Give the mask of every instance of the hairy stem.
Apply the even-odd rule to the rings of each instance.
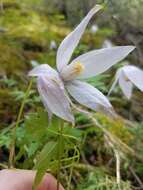
[[[12,142],[10,146],[9,162],[9,168],[13,168],[15,163],[14,162],[15,151],[16,137],[16,131],[19,125],[23,111],[25,104],[27,97],[28,99],[29,93],[33,82],[34,81],[30,80],[28,87],[25,93],[25,95],[19,110],[18,115],[15,126],[12,130]]]

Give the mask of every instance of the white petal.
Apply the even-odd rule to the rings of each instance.
[[[124,72],[128,79],[138,88],[142,91],[143,91],[143,71],[140,69],[134,66],[128,65],[130,66],[125,66],[123,69]]]
[[[62,81],[53,79],[51,78],[45,77],[47,76],[41,76],[43,77],[38,77],[38,89],[41,96],[41,98],[44,104],[48,110],[49,112],[49,110],[56,115],[61,118],[70,122],[74,123],[74,118],[72,112],[71,114],[71,110],[70,106],[69,101],[65,93],[64,87],[62,83]]]
[[[133,85],[131,81],[127,78],[123,72],[123,69],[122,71],[119,78],[119,83],[120,87],[122,90],[125,96],[129,99],[130,99],[132,95]]]
[[[57,76],[58,74],[56,70],[55,70],[47,64],[43,64],[41,65],[40,65],[31,70],[28,74],[30,76],[42,76],[44,75],[47,76],[45,75],[50,76],[52,75],[53,77],[53,75]]]
[[[89,84],[85,82],[82,82],[77,80],[75,81],[74,81],[67,83],[66,87],[71,96],[78,102],[83,105],[87,107],[96,111],[101,111],[102,109],[103,108],[110,109],[108,110],[112,109],[112,106],[107,98],[98,90]]]
[[[113,83],[108,93],[108,97],[114,89],[117,84],[119,80],[119,78],[121,74],[122,71],[121,70],[120,68],[116,73],[114,82]]]
[[[84,68],[83,72],[80,74],[78,78],[87,78],[92,77],[104,72],[105,71],[115,64],[117,63],[126,57],[135,47],[133,46],[116,46],[118,47],[107,48],[98,50],[94,50],[84,54],[78,57],[74,60],[73,60],[71,64],[76,64],[80,62],[82,65],[83,63]]]
[[[33,68],[39,66],[39,63],[37,61],[33,60],[30,61],[32,62],[30,62]]]
[[[80,39],[84,32],[87,25],[94,14],[101,9],[101,7],[100,5],[96,5],[87,15],[82,21],[74,30],[74,31],[69,34],[62,42],[59,47],[57,53],[57,69],[60,71],[67,65],[71,57],[74,50],[78,44],[80,40]]]
[[[37,82],[37,86],[40,96],[45,108],[48,113],[49,122],[51,122],[52,116],[53,115],[52,112],[48,106],[46,99],[47,99],[47,95],[46,97],[44,92],[43,94],[43,91],[42,91],[39,79],[39,77],[37,81],[39,82]]]

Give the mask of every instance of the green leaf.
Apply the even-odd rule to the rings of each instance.
[[[27,116],[25,124],[27,136],[29,134],[30,137],[29,140],[37,140],[35,141],[42,139],[45,134],[46,132],[47,134],[48,122],[48,117],[47,112],[40,111],[37,113],[31,113]]]
[[[50,163],[57,153],[58,147],[58,143],[56,142],[48,142],[44,147],[40,154],[36,164],[34,168],[35,169],[37,170],[36,177],[35,176],[34,186],[32,187],[36,188],[38,184],[39,184],[42,179],[42,178],[49,167]]]
[[[70,139],[74,139],[75,140],[80,141],[82,136],[82,131],[76,128],[72,128],[71,126],[65,126],[63,130],[63,134],[68,136],[67,137],[69,136]]]

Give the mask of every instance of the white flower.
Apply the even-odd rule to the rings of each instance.
[[[34,60],[30,60],[32,61],[30,62],[33,68],[39,66],[39,63]]]
[[[95,24],[91,26],[90,31],[92,34],[95,34],[99,29],[98,25]]]
[[[110,48],[114,46],[112,42],[108,39],[106,39],[103,43],[102,48]]]
[[[50,49],[52,50],[53,49],[57,49],[57,45],[55,41],[53,39],[50,43]]]
[[[143,92],[143,71],[135,66],[131,65],[126,65],[128,66],[123,66],[122,68],[118,69],[117,74],[116,72],[115,80],[108,94],[110,94],[113,89],[114,89],[116,84],[119,83],[120,87],[122,90],[125,96],[129,99],[130,99],[132,95],[133,85],[134,85]]]
[[[68,92],[76,101],[85,106],[94,110],[98,111],[102,108],[109,110],[113,108],[107,98],[98,90],[89,84],[85,82],[80,81],[80,79],[84,79],[95,76],[105,71],[111,67],[111,66],[120,61],[128,55],[134,48],[133,46],[123,46],[91,51],[80,56],[75,59],[68,65],[74,50],[77,46],[83,33],[88,23],[94,14],[101,9],[101,5],[96,5],[87,15],[77,27],[63,40],[58,49],[57,54],[57,58],[56,62],[57,66],[57,71],[52,68],[47,64],[40,65],[32,70],[29,74],[31,76],[37,76],[38,89],[41,96],[43,103],[51,116],[52,113],[70,122],[74,123],[74,117],[71,111],[70,103],[70,99],[66,92]]]

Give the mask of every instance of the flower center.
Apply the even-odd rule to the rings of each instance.
[[[84,66],[79,62],[75,63],[75,64],[73,68],[73,73],[77,75],[81,74],[84,69]]]
[[[130,81],[125,75],[124,78],[125,76],[125,81],[128,82]]]
[[[64,81],[67,81],[75,79],[75,78],[83,72],[84,68],[83,64],[79,62],[77,62],[72,64],[71,64],[66,67],[61,73],[61,75]]]

